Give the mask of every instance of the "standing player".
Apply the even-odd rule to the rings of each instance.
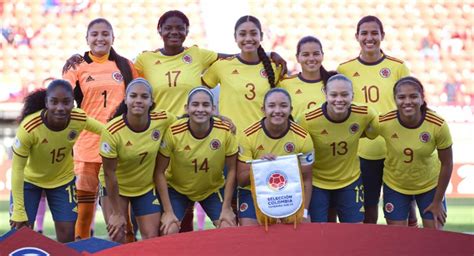
[[[424,90],[420,81],[413,77],[406,77],[399,80],[395,85],[393,91],[397,109],[380,117],[379,133],[385,139],[387,146],[387,156],[385,160],[383,179],[384,214],[389,225],[406,225],[411,203],[415,198],[421,215],[424,227],[442,229],[446,221],[446,202],[444,197],[451,175],[453,166],[452,141],[448,126],[445,120],[428,108],[424,98]]]
[[[56,235],[59,242],[70,242],[74,240],[74,227],[77,216],[76,209],[76,194],[73,168],[72,149],[80,133],[85,129],[98,134],[102,131],[102,124],[89,117],[80,109],[73,109],[74,102],[72,86],[65,80],[53,80],[48,86],[46,90],[39,90],[27,96],[20,119],[21,123],[13,146],[12,179],[13,211],[10,222],[12,227],[18,229],[24,226],[33,227],[41,195],[44,190],[55,223]]]
[[[371,16],[365,16],[358,22],[355,36],[360,45],[361,51],[358,57],[343,63],[338,68],[338,72],[351,79],[354,87],[354,102],[363,103],[375,110],[379,114],[383,114],[396,108],[393,98],[392,88],[396,81],[409,74],[408,69],[402,61],[389,56],[382,51],[380,47],[385,35],[382,23],[377,17]],[[359,154],[363,181],[365,193],[365,201],[364,203],[365,211],[364,223],[377,223],[378,215],[378,204],[382,182],[383,166],[386,150],[384,142],[382,138],[371,140],[365,138],[361,140],[358,153]],[[416,214],[414,222],[416,226]]]
[[[255,210],[255,206],[250,189],[250,165],[246,161],[258,159],[274,160],[278,156],[303,153],[299,158],[303,177],[304,189],[304,208],[308,209],[311,198],[311,173],[314,153],[312,140],[308,133],[297,124],[290,119],[292,107],[291,98],[286,90],[279,88],[274,88],[267,92],[264,97],[262,110],[265,116],[264,118],[256,122],[243,131],[243,136],[240,140],[240,147],[237,178],[238,183],[241,188],[239,191],[239,221],[241,226],[257,225],[257,218]]]
[[[130,203],[136,217],[142,238],[146,239],[158,236],[161,212],[161,207],[157,197],[153,180],[154,167],[156,163],[156,158],[162,136],[169,125],[175,120],[174,116],[169,114],[165,111],[150,112],[153,106],[151,85],[144,78],[138,78],[130,82],[126,90],[125,100],[116,113],[114,118],[106,125],[101,137],[100,150],[103,164],[106,187],[106,196],[102,202],[106,205],[105,209],[112,210],[105,213],[107,228],[110,238],[115,241],[124,242],[128,215],[128,207]]]
[[[271,62],[260,43],[261,43],[263,35],[262,28],[259,20],[255,17],[248,15],[239,18],[235,25],[234,34],[235,40],[241,51],[237,56],[221,59],[212,64],[203,76],[202,80],[205,85],[213,88],[219,84],[221,84],[219,106],[219,113],[230,118],[237,127],[237,135],[242,134],[243,129],[262,117],[261,108],[261,103],[266,92],[270,89],[275,87],[278,81],[281,71],[280,67],[277,69],[275,64]],[[237,111],[236,106],[241,106]]]
[[[82,108],[88,115],[93,117],[105,124],[123,99],[126,85],[134,78],[138,76],[130,61],[117,54],[112,47],[114,36],[112,25],[106,20],[101,17],[90,22],[87,28],[86,40],[91,49],[82,56],[85,61],[78,65],[76,69],[71,69],[62,76],[74,86],[75,97],[78,107]],[[90,237],[90,227],[95,214],[95,202],[98,186],[98,174],[102,163],[99,153],[99,144],[100,136],[85,131],[79,138],[74,148],[75,172],[77,178],[76,182],[78,203],[78,218],[75,229],[76,239],[84,239]]]
[[[361,174],[357,152],[360,137],[364,136],[377,137],[368,132],[370,127],[376,123],[376,113],[368,107],[352,104],[353,94],[353,89],[351,81],[345,75],[339,74],[330,78],[324,88],[326,100],[321,107],[306,111],[301,121],[301,126],[306,129],[311,136],[314,144],[315,156],[312,173],[313,177],[312,183],[313,189],[309,211],[312,222],[327,222],[330,204],[335,204],[340,222],[361,223],[363,218],[364,187],[360,178]]]
[[[324,54],[321,42],[317,38],[310,36],[306,36],[299,40],[297,46],[296,57],[301,66],[301,73],[285,78],[279,83],[279,87],[286,89],[289,93],[293,102],[293,116],[298,117],[306,110],[312,107],[316,107],[322,104],[326,100],[322,89],[331,75],[334,75],[334,72],[328,72],[322,65]]]
[[[158,156],[155,180],[163,206],[162,225],[161,230],[164,235],[178,232],[187,207],[190,203],[199,202],[216,227],[236,226],[235,217],[231,205],[232,197],[235,187],[236,163],[238,148],[237,142],[228,125],[212,116],[215,110],[212,92],[204,87],[197,87],[190,92],[186,107],[187,117],[180,119],[170,126],[166,133]],[[224,165],[227,169],[227,177],[224,179]],[[164,176],[169,163],[171,166]]]

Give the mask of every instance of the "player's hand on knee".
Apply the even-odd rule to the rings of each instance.
[[[229,227],[236,226],[236,217],[231,207],[227,208],[223,208],[222,210],[218,221],[216,227],[219,228]]]
[[[447,215],[446,211],[442,202],[436,203],[437,202],[432,202],[424,211],[424,213],[431,212],[433,215],[434,225],[436,229],[439,229],[443,227],[446,222]]]
[[[178,233],[180,229],[180,223],[178,219],[173,212],[167,213],[169,212],[163,212],[161,218],[160,233],[163,235],[167,235],[171,234]]]
[[[114,241],[123,241],[125,237],[127,230],[127,223],[124,215],[118,214],[112,214],[109,218],[107,228],[108,233],[110,238]]]
[[[16,229],[17,230],[23,227],[26,227],[31,228],[30,223],[29,225],[28,221],[21,221],[17,222],[17,221],[10,220],[10,225],[12,229]]]

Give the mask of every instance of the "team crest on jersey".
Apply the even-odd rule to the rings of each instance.
[[[268,77],[266,70],[264,68],[260,70],[260,73],[261,77],[266,78]]]
[[[77,137],[78,133],[76,130],[71,130],[68,135],[68,140],[73,140]]]
[[[278,170],[271,172],[267,177],[267,186],[271,189],[275,191],[279,191],[285,188],[288,182],[288,178],[285,173],[279,170]]]
[[[421,133],[420,133],[419,137],[421,142],[426,143],[430,141],[431,137],[431,135],[427,132],[423,132]]]
[[[350,126],[349,130],[351,134],[354,134],[358,132],[360,127],[359,126],[357,123],[355,123],[351,125]]]
[[[295,149],[295,145],[293,144],[295,143],[289,142],[285,144],[284,147],[285,152],[290,153],[292,153]]]
[[[391,203],[389,202],[385,204],[384,208],[387,213],[392,213],[394,209],[394,205]]]
[[[216,150],[220,148],[221,144],[221,142],[217,139],[213,139],[210,143],[210,147],[212,150]]]
[[[116,82],[121,83],[123,80],[123,76],[119,71],[115,71],[117,72],[112,73],[112,77]]]
[[[240,212],[245,212],[248,208],[248,204],[246,203],[241,203],[239,208]]]
[[[101,151],[108,154],[109,153],[111,152],[111,147],[107,142],[103,142],[101,145]]]
[[[160,134],[161,135],[159,130],[155,129],[154,129],[151,134],[151,138],[155,141],[156,141],[160,138]]]
[[[379,73],[383,78],[388,78],[391,74],[391,72],[389,68],[382,68]]]
[[[192,57],[188,54],[185,54],[182,59],[184,63],[189,64],[191,64],[193,60],[192,61]]]

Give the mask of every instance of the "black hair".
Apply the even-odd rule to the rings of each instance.
[[[263,106],[265,107],[265,103],[267,100],[267,99],[271,94],[279,92],[282,93],[288,97],[290,105],[291,108],[292,106],[292,100],[290,95],[287,90],[284,89],[279,87],[275,87],[277,88],[273,88],[267,91],[264,96]],[[294,119],[291,113],[290,112],[289,119],[292,121],[294,121]]]
[[[132,85],[140,83],[148,87],[148,92],[150,93],[150,97],[153,97],[152,89],[151,86],[148,81],[142,78],[136,78],[130,83],[126,91],[125,96],[126,98],[131,88]],[[114,114],[110,117],[109,121],[116,117],[120,116],[128,112],[128,109],[124,99],[122,100],[115,110]],[[155,107],[156,106],[155,102],[152,101],[152,105],[150,107],[148,112],[150,113]]]
[[[267,75],[267,78],[271,88],[275,88],[276,87],[275,80],[275,74],[270,60],[262,46],[260,45],[257,50],[257,53],[260,60],[263,63],[265,71]],[[250,15],[246,15],[238,19],[235,25],[234,30],[234,34],[235,36],[237,32],[237,28],[243,23],[247,22],[251,22],[257,27],[260,32],[261,35],[263,35],[260,21],[255,17]]]
[[[20,114],[19,119],[18,117],[19,122],[23,121],[27,116],[31,114],[46,108],[46,102],[47,98],[51,93],[54,90],[59,87],[65,89],[73,98],[73,91],[72,87],[68,81],[60,79],[55,79],[48,85],[47,89],[39,89],[34,91],[25,97],[24,101],[24,105]]]
[[[393,88],[393,94],[395,99],[398,87],[403,84],[408,84],[415,85],[420,93],[422,97],[423,103],[420,108],[422,112],[426,112],[429,109],[425,100],[424,87],[421,82],[416,78],[411,76],[407,76],[400,79],[396,82]]]
[[[370,22],[374,22],[377,23],[380,29],[381,34],[383,35],[385,34],[384,32],[383,25],[379,18],[378,18],[374,16],[369,15],[364,17],[358,22],[357,27],[356,34],[359,34],[360,28],[360,26],[364,23]]]
[[[159,19],[157,26],[158,31],[164,22],[165,23],[168,18],[175,17],[180,18],[186,25],[189,29],[190,23],[188,17],[182,12],[178,10],[172,10],[165,12]]]
[[[130,65],[130,61],[116,52],[113,47],[111,47],[109,55],[109,59],[113,60],[120,71],[122,75],[125,86],[126,87],[133,79],[132,69],[131,69]],[[99,23],[103,23],[107,25],[112,32],[113,35],[113,28],[110,22],[107,20],[103,18],[98,18],[93,20],[88,24],[87,29],[87,35],[92,26]]]
[[[311,36],[305,36],[299,40],[297,44],[297,48],[296,55],[300,55],[299,54],[301,50],[301,46],[306,43],[313,42],[319,45],[321,50],[321,53],[324,54],[322,44],[318,38]],[[322,64],[320,68],[320,73],[323,84],[324,87],[326,85],[329,78],[334,75],[338,73],[334,71],[327,71]]]

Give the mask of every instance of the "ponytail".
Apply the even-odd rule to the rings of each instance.
[[[270,60],[262,46],[260,45],[257,50],[258,56],[260,60],[263,64],[267,77],[269,84],[270,84],[270,88],[274,88],[276,87],[275,82],[275,74]]]
[[[123,57],[117,53],[116,52],[113,47],[111,47],[109,55],[112,60],[113,60],[120,71],[122,75],[124,83],[126,88],[129,83],[133,80],[132,70],[131,69],[129,60]]]
[[[20,123],[29,115],[46,108],[46,103],[45,105],[46,97],[46,89],[42,88],[34,91],[25,97],[24,101],[24,105],[22,109],[21,113],[18,119],[19,124]]]

